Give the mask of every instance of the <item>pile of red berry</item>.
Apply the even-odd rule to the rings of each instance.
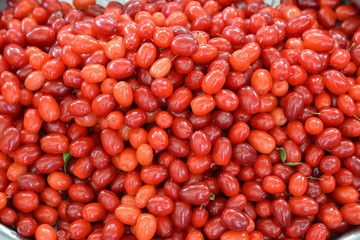
[[[175,0],[132,0],[123,5],[113,0],[104,8],[91,0],[74,0],[72,5],[54,0],[8,0],[8,6],[0,15],[0,223],[15,228],[20,235],[41,240],[87,239],[92,240],[195,240],[210,239],[233,240],[294,240],[304,238],[308,240],[325,240],[360,223],[359,189],[360,183],[360,5],[358,0],[352,0],[352,5],[341,5],[339,0],[284,0],[275,9],[259,0],[246,0],[239,9],[238,2],[229,0]]]

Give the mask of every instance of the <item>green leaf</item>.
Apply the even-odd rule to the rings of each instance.
[[[290,166],[295,166],[303,164],[302,162],[296,163],[289,163],[285,162],[286,158],[286,151],[282,148],[277,148],[275,149],[279,150],[281,160],[283,164]]]
[[[281,161],[285,164],[286,155],[286,151],[282,148],[277,148],[277,150],[279,150]]]
[[[211,201],[215,200],[215,196],[216,197],[212,192],[211,195],[210,199]]]
[[[64,165],[64,172],[67,173],[67,165],[69,161],[72,157],[70,153],[69,152],[68,150],[67,152],[63,153]]]

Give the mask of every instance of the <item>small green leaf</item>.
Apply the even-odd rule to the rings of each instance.
[[[211,201],[215,200],[216,195],[215,197],[215,195],[211,193],[210,201],[211,199]]]
[[[277,150],[279,150],[281,161],[285,164],[286,155],[286,151],[282,148],[277,148]]]
[[[72,157],[70,153],[69,152],[68,150],[67,152],[63,153],[64,165],[64,172],[67,173],[67,165],[69,161]]]
[[[291,163],[285,162],[286,158],[286,151],[282,148],[277,148],[275,149],[279,150],[281,160],[283,164],[290,166],[295,166],[303,164],[302,162],[296,163]]]

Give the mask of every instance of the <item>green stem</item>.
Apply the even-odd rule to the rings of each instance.
[[[314,112],[310,112],[315,115],[321,115],[321,113]]]
[[[108,120],[113,123],[115,123],[115,121],[110,118],[105,119]]]
[[[356,43],[352,43],[352,44],[348,50],[348,52],[350,52],[352,48],[356,45]]]
[[[70,116],[66,118],[66,121],[71,119],[75,117],[74,116]]]
[[[229,63],[227,63],[223,69],[222,72],[223,74],[224,72],[229,65]]]
[[[324,180],[322,178],[318,178],[311,176],[307,177],[308,179],[313,180]]]
[[[178,56],[179,55],[175,55],[171,60],[171,62],[177,58]]]

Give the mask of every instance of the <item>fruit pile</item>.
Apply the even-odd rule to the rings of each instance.
[[[325,240],[360,223],[360,28],[360,1],[352,0],[352,5],[341,5],[339,0],[284,0],[275,9],[259,0],[245,0],[240,8],[232,0],[204,1],[131,0],[124,5],[114,1],[103,7],[90,0],[74,0],[72,5],[54,0],[8,0],[8,6],[0,15],[0,223],[13,228],[22,236],[43,240],[87,239],[92,240],[200,240],[205,239],[238,240],[296,239]]]

